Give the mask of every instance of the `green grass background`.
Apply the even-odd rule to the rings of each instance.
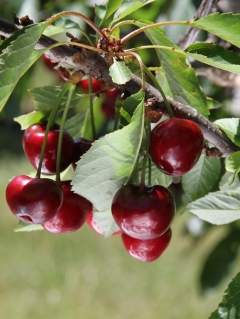
[[[9,210],[5,201],[5,188],[10,178],[18,174],[27,174],[31,169],[24,157],[13,158],[4,156],[0,161],[0,309],[1,319],[64,319],[68,318],[73,319],[81,318],[88,319],[156,319],[160,318],[169,319],[208,318],[211,312],[215,310],[222,297],[225,288],[228,282],[235,274],[237,270],[237,262],[232,269],[231,273],[217,289],[207,296],[200,296],[198,281],[199,273],[206,257],[222,235],[225,227],[217,227],[198,243],[195,243],[189,235],[184,234],[183,229],[187,215],[177,215],[172,226],[173,232],[172,242],[161,258],[152,263],[143,263],[132,258],[124,249],[119,235],[106,239],[92,231],[86,224],[77,232],[65,235],[56,235],[43,231],[24,233],[16,233],[12,231],[17,226],[17,220]]]

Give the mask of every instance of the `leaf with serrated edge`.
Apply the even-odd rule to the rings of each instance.
[[[230,223],[240,218],[240,188],[233,190],[221,191],[210,193],[204,197],[196,200],[196,201],[190,203],[185,207],[184,211],[193,213],[201,219],[206,221],[212,224],[221,225]]]
[[[215,124],[222,130],[223,130],[226,135],[238,146],[240,146],[240,119],[238,118],[224,118],[226,119],[221,119],[214,121],[214,125]]]
[[[221,303],[219,304],[217,309],[213,312],[209,318],[210,319],[237,319],[239,318],[240,308],[240,302],[239,304],[240,296],[240,273],[238,273],[235,278],[231,281],[228,287],[225,291]]]
[[[131,119],[135,110],[141,101],[142,99],[142,92],[140,91],[130,96],[124,100],[123,104],[120,110],[121,115],[120,120],[120,127],[123,127],[127,125],[131,122]]]
[[[217,181],[220,173],[221,166],[219,158],[209,159],[205,155],[201,155],[196,165],[187,173],[182,176],[182,183],[185,193],[189,196],[191,200],[195,200],[202,197],[211,191],[214,185]]]
[[[14,118],[14,122],[15,121],[21,125],[21,130],[25,130],[30,126],[41,121],[44,117],[46,113],[39,111],[34,111],[27,114],[22,115],[18,117]]]
[[[88,115],[89,115],[89,109],[85,109],[87,110],[84,110],[67,120],[64,125],[64,129],[75,139],[83,136],[84,134],[85,129]]]
[[[131,78],[131,73],[130,71],[123,61],[116,61],[115,57],[113,60],[113,64],[111,66],[109,70],[110,72],[110,76],[111,76],[114,83],[119,84],[124,84],[130,80]]]
[[[34,224],[26,223],[22,221],[20,221],[18,225],[14,230],[14,232],[26,232],[33,231],[42,230],[44,229],[42,225],[40,224]]]
[[[240,47],[239,29],[240,27],[240,14],[226,13],[221,14],[217,13],[216,13],[209,15],[200,19],[189,23],[189,25],[200,28],[208,32],[210,32],[227,41],[233,44],[238,47]]]
[[[240,74],[240,59],[239,55],[238,55],[232,51],[226,50],[222,47],[214,44],[204,43],[197,43],[199,44],[194,44],[189,46],[186,50],[187,55],[199,61],[217,68],[238,74]]]
[[[123,0],[122,3],[122,4],[119,8],[115,13],[113,19],[113,21],[114,23],[122,19],[133,12],[146,5],[149,4],[155,0]]]
[[[131,123],[122,129],[106,135],[102,138],[94,142],[90,150],[85,154],[82,157],[78,163],[72,182],[72,190],[78,194],[88,199],[94,206],[99,213],[110,209],[113,197],[118,189],[126,183],[130,177],[136,163],[141,144],[144,128],[144,123],[143,108],[144,102],[143,98],[134,114]]]
[[[99,213],[94,213],[93,211],[93,220],[100,229],[102,230],[105,237],[109,237],[110,236],[115,232],[119,230],[119,228],[113,218],[111,210],[107,210],[107,211]]]
[[[240,151],[233,153],[228,157],[226,158],[225,163],[226,170],[229,172],[235,172],[238,168],[239,170],[240,164]]]
[[[37,25],[29,26],[24,29],[25,32],[15,39],[11,44],[0,56],[0,110],[3,108],[21,76],[27,71],[32,64],[32,63],[42,54],[38,52],[34,54],[34,58],[31,56],[37,42],[44,30],[48,24],[46,21]]]

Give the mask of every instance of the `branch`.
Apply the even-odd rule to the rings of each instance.
[[[81,50],[70,46],[62,45],[47,51],[52,62],[66,63],[75,68],[84,72],[84,74],[89,75],[106,83],[113,85],[112,80],[109,74],[109,69],[107,61],[107,56],[85,49]],[[220,131],[217,126],[204,117],[195,110],[189,106],[184,105],[168,97],[174,116],[176,117],[189,119],[199,124],[203,132],[205,139],[218,148],[223,158],[238,150],[237,146],[231,142],[231,140]],[[154,99],[157,100],[157,108],[168,116],[167,108],[159,91],[148,83],[146,83],[146,99]],[[142,80],[134,75],[133,74],[131,80],[126,83],[123,87],[123,89],[133,94],[138,92],[142,87]],[[6,37],[10,37],[19,27],[0,18],[0,35]],[[56,41],[43,35],[42,34],[35,49],[37,50],[46,48],[55,43]]]

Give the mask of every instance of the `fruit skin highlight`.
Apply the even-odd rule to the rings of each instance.
[[[164,173],[171,176],[180,176],[188,172],[197,162],[202,152],[204,144],[204,139],[203,134],[199,126],[194,122],[189,120],[176,118],[171,118],[159,123],[152,131],[150,143],[149,153],[154,164]]]
[[[90,211],[92,211],[92,204],[85,198],[71,191],[71,180],[61,182],[61,187],[63,191],[63,202],[61,207],[55,216],[46,222],[41,225],[50,232],[56,234],[66,233],[70,233],[75,231],[82,227]]]
[[[43,141],[44,140],[47,123],[45,122],[41,122],[31,126],[24,132],[22,140],[23,148],[27,158],[32,165],[36,170],[38,169]],[[55,175],[56,173],[57,150],[58,146],[58,141],[60,130],[59,124],[54,124],[51,128],[48,134],[47,141],[46,149],[44,154],[42,166],[41,170],[41,174],[48,175]],[[71,164],[72,160],[72,156],[74,148],[74,142],[71,136],[64,130],[63,134],[61,155],[60,166],[60,173],[64,170]]]
[[[145,186],[143,190],[140,191],[140,187],[137,185],[125,185],[118,190],[113,199],[111,209],[112,207],[112,214],[115,221],[121,230],[129,236],[137,239],[146,240],[156,238],[163,234],[170,226],[175,214],[175,201],[170,191],[166,188],[160,185],[150,186]]]
[[[62,204],[63,200],[63,193],[61,188],[59,184],[54,181],[50,179],[44,178],[32,178],[26,175],[18,175],[11,180],[8,185],[6,189],[6,200],[9,207],[13,214],[21,220],[29,223],[40,224],[45,222],[52,218],[56,214],[60,208]]]
[[[125,248],[127,251],[132,257],[137,259],[143,262],[150,262],[154,261],[159,258],[168,246],[171,240],[172,234],[171,228],[169,228],[164,234],[156,238],[148,240],[142,240],[133,238],[124,233],[122,233],[121,237]]]

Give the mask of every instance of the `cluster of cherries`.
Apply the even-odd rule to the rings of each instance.
[[[120,229],[113,234],[121,234],[122,241],[124,246],[131,256],[144,262],[151,262],[160,257],[170,242],[172,235],[171,226],[175,213],[175,203],[171,192],[165,187],[158,185],[150,186],[129,184],[121,187],[114,195],[111,208],[113,218]],[[18,219],[28,223],[40,224],[48,231],[54,233],[68,233],[78,230],[85,222],[98,233],[103,235],[102,230],[94,223],[92,203],[83,197],[71,191],[71,180],[63,181],[55,181],[49,178],[40,178],[38,173],[36,177],[21,175],[14,177],[9,183],[6,190],[6,200],[11,211]],[[204,139],[202,132],[198,125],[190,120],[173,118],[159,122],[151,132],[149,154],[154,164],[164,173],[171,176],[180,176],[188,172],[197,162],[203,149]],[[41,166],[41,175],[55,175],[57,171],[57,153],[60,128],[57,124],[52,125],[47,135],[45,151],[41,157],[43,143],[46,133],[46,121],[31,126],[23,133],[23,149],[29,161],[37,171]],[[59,165],[58,172],[62,172],[70,165],[76,170],[76,163],[90,148],[94,141],[81,138],[74,140],[67,132],[63,130],[62,141],[62,148]],[[88,91],[88,81],[81,81],[82,88]],[[97,81],[93,86],[95,91],[102,90]],[[107,97],[114,103],[116,99],[116,93]]]

